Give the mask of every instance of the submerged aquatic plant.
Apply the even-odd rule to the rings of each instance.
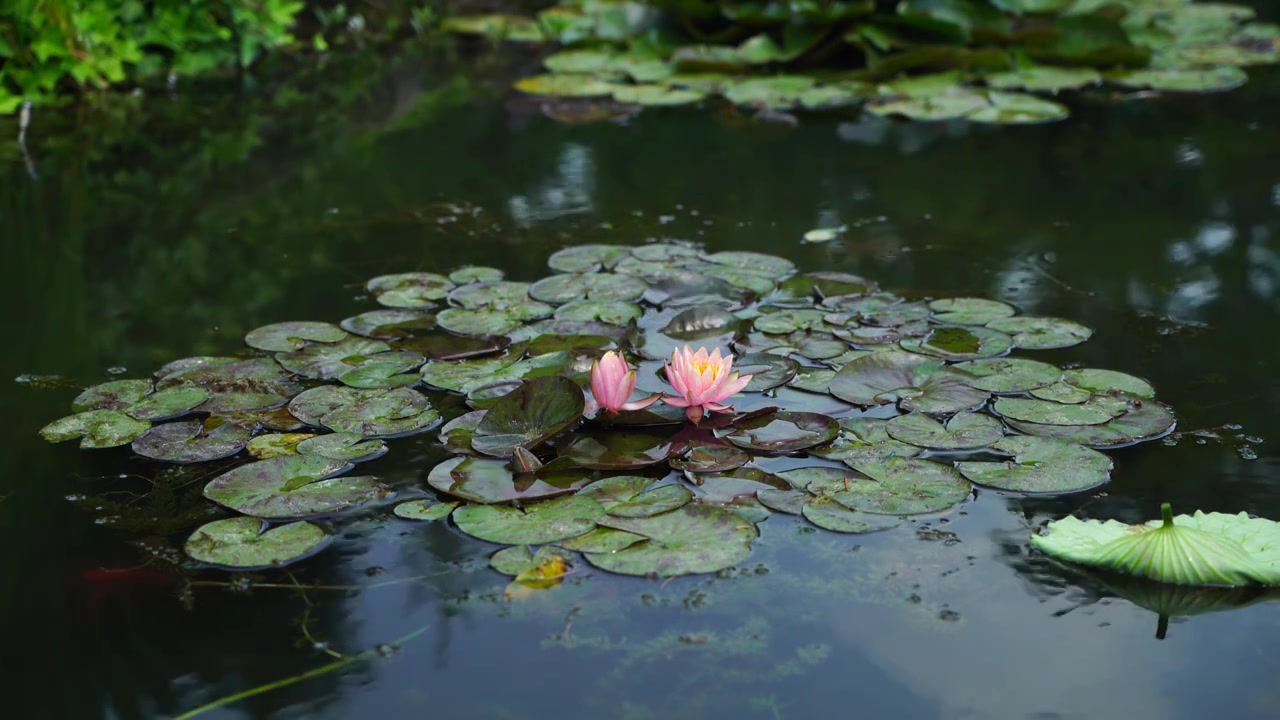
[[[611,415],[615,415],[621,411],[640,410],[650,405],[658,399],[657,395],[632,402],[628,402],[636,383],[636,373],[619,352],[609,351],[592,364],[590,379],[591,392],[598,407]]]
[[[731,408],[723,402],[742,391],[752,379],[751,375],[741,376],[732,370],[733,354],[722,355],[719,348],[710,354],[704,346],[694,353],[687,345],[681,349],[673,350],[670,362],[665,364],[666,377],[680,395],[663,398],[664,402],[672,406],[684,408],[687,416],[693,422],[699,422],[706,412],[723,412]]]

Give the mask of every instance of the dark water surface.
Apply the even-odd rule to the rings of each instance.
[[[904,295],[983,295],[1014,303],[1025,313],[1069,316],[1097,329],[1090,343],[1035,358],[1125,371],[1151,379],[1186,431],[1238,423],[1243,429],[1112,451],[1117,467],[1104,493],[1035,501],[988,492],[953,515],[866,537],[815,531],[785,516],[770,517],[748,563],[734,572],[664,582],[612,576],[587,568],[556,589],[504,603],[505,578],[486,568],[493,547],[439,523],[410,524],[378,511],[344,526],[336,545],[291,569],[299,582],[339,589],[256,588],[247,594],[201,585],[180,602],[178,588],[146,572],[104,579],[95,569],[137,567],[145,556],[127,541],[155,534],[104,527],[66,496],[102,494],[145,515],[178,516],[182,499],[142,495],[154,470],[122,450],[91,453],[43,443],[35,432],[62,414],[75,389],[11,383],[0,396],[5,442],[0,453],[0,689],[7,718],[149,718],[175,715],[218,697],[329,663],[312,641],[351,655],[427,627],[395,653],[204,715],[208,718],[1087,718],[1274,718],[1280,716],[1280,606],[1266,603],[1172,622],[1157,640],[1158,617],[1088,578],[1029,553],[1028,534],[1067,511],[1134,522],[1158,515],[1158,504],[1280,517],[1280,333],[1280,71],[1258,71],[1244,90],[1212,97],[1125,102],[1104,95],[1074,102],[1074,119],[1048,127],[861,124],[842,116],[805,117],[798,127],[754,124],[706,111],[645,112],[627,125],[563,125],[465,75],[451,80],[432,63],[373,60],[331,83],[322,77],[283,88],[122,100],[32,137],[32,169],[13,146],[0,149],[0,280],[12,301],[1,378],[51,373],[85,386],[111,378],[110,367],[141,377],[172,358],[239,351],[244,332],[272,321],[337,320],[372,307],[360,284],[380,273],[496,264],[517,280],[541,277],[548,254],[573,242],[638,243],[665,238],[786,255],[805,269],[861,273]],[[433,461],[431,434],[399,440],[367,469],[399,485],[423,482]],[[802,245],[804,230],[845,223],[851,229],[838,245]]]

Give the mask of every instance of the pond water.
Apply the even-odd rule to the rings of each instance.
[[[153,469],[122,450],[88,453],[36,437],[78,391],[49,380],[12,383],[0,398],[6,441],[0,453],[0,608],[5,707],[14,717],[141,718],[173,716],[218,698],[330,663],[426,629],[374,659],[209,712],[201,717],[698,718],[852,716],[870,718],[1273,718],[1280,714],[1278,606],[1264,603],[1168,622],[1084,574],[1055,566],[1028,548],[1031,532],[1067,512],[1134,522],[1158,516],[1158,504],[1280,517],[1280,383],[1275,379],[1280,339],[1280,71],[1255,71],[1245,89],[1217,96],[1131,101],[1105,95],[1075,100],[1071,121],[1036,128],[866,123],[841,115],[804,116],[798,126],[750,121],[710,111],[648,111],[623,124],[561,124],[500,89],[508,57],[469,58],[467,74],[451,76],[438,56],[356,60],[339,82],[319,75],[282,88],[211,89],[81,110],[32,133],[30,163],[13,146],[0,151],[0,219],[6,253],[0,276],[15,309],[0,377],[58,376],[77,386],[146,373],[174,358],[239,351],[246,331],[277,320],[337,320],[374,307],[361,285],[380,273],[492,265],[523,281],[543,276],[547,255],[568,244],[685,240],[716,250],[753,250],[787,256],[802,269],[854,272],[908,297],[971,295],[1006,300],[1028,313],[1069,317],[1096,329],[1091,342],[1036,358],[1120,370],[1148,378],[1178,414],[1181,438],[1113,451],[1113,480],[1099,492],[1037,500],[985,491],[959,511],[872,535],[836,535],[779,514],[766,521],[749,562],[730,572],[657,581],[582,569],[561,586],[504,602],[506,579],[486,566],[494,547],[440,523],[404,523],[379,510],[344,526],[332,548],[291,568],[304,593],[283,573],[258,575],[248,593],[219,586],[231,576],[209,571],[185,594],[166,576],[140,567],[152,531],[97,525],[95,510],[67,496],[99,496],[156,517],[181,511],[173,494],[146,494]],[[367,470],[399,483],[422,482],[437,458],[430,433],[400,440]],[[807,229],[847,225],[838,243],[802,244]],[[1258,598],[1204,596],[1205,605]]]

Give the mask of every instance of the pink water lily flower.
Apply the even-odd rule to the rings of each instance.
[[[673,351],[670,363],[665,364],[665,372],[668,380],[680,396],[663,398],[664,402],[672,406],[685,408],[687,417],[696,424],[707,412],[725,411],[731,408],[723,402],[741,391],[752,380],[752,375],[741,376],[732,370],[733,355],[722,356],[718,348],[710,354],[704,346],[695,353],[686,345],[682,350]]]
[[[613,351],[605,353],[601,359],[593,363],[590,378],[591,389],[596,405],[611,414],[616,414],[621,411],[637,410],[648,406],[658,399],[657,395],[634,402],[628,402],[636,383],[636,372],[632,370],[620,353]]]

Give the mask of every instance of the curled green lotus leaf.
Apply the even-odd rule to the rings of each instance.
[[[244,338],[246,344],[256,349],[272,352],[285,352],[299,350],[306,346],[309,342],[328,343],[338,342],[347,337],[347,332],[341,328],[330,323],[310,321],[293,321],[270,324],[251,331]]]
[[[343,340],[333,343],[310,345],[299,351],[276,353],[276,361],[284,368],[290,372],[303,377],[320,380],[331,380],[364,362],[367,357],[391,350],[390,345],[380,340],[353,336],[349,336]]]
[[[429,521],[434,521],[446,519],[459,504],[455,502],[434,502],[426,500],[414,500],[400,503],[394,507],[393,512],[396,516],[406,520]]]
[[[154,426],[132,442],[132,450],[141,456],[161,461],[186,464],[211,461],[231,456],[245,448],[251,437],[251,431],[239,425],[211,418],[206,421],[195,420],[172,422]]]
[[[453,513],[453,520],[459,529],[471,536],[491,542],[515,545],[546,544],[582,535],[594,529],[598,518],[604,515],[605,509],[591,497],[576,495],[526,505],[522,509],[491,505],[469,505],[458,508]]]
[[[206,498],[240,513],[265,519],[289,519],[331,514],[362,506],[386,498],[392,491],[372,477],[333,477],[351,467],[347,462],[310,455],[293,455],[262,460],[239,466],[210,481],[203,490]]]
[[[782,411],[735,422],[733,431],[725,435],[725,439],[744,450],[773,454],[788,454],[829,442],[838,436],[840,429],[838,421],[830,417],[816,413]]]
[[[111,381],[87,388],[74,399],[71,406],[72,412],[77,413],[93,410],[121,410],[141,401],[152,389],[153,381],[144,379],[126,379]]]
[[[585,405],[583,391],[575,382],[562,376],[552,376],[527,379],[521,386],[498,399],[477,426],[471,445],[478,452],[497,457],[508,457],[516,446],[532,449],[574,425],[582,415]]]
[[[929,307],[934,313],[933,320],[940,323],[958,325],[984,325],[994,320],[1014,315],[1017,310],[1008,304],[983,298],[950,298],[934,300],[929,303]]]
[[[376,277],[367,282],[367,291],[374,295],[378,303],[384,306],[394,308],[420,308],[433,307],[436,301],[445,298],[455,285],[448,278],[434,273],[401,273]]]
[[[150,422],[135,419],[119,411],[101,409],[86,411],[62,418],[47,425],[40,430],[40,434],[46,441],[55,443],[81,437],[79,448],[84,449],[100,449],[116,447],[128,444],[148,431],[152,427]]]
[[[1146,401],[1136,404],[1127,412],[1103,424],[1087,425],[1054,425],[1006,419],[1006,423],[1013,429],[1026,434],[1041,437],[1052,437],[1099,449],[1114,448],[1162,436],[1172,430],[1176,421],[1174,414],[1166,405],[1153,401]]]
[[[1004,435],[1004,429],[999,421],[987,415],[965,412],[957,413],[947,420],[944,424],[923,413],[916,412],[890,419],[885,426],[889,435],[897,440],[926,448],[948,451],[977,449],[997,443]]]
[[[340,323],[340,327],[350,333],[365,337],[383,340],[392,340],[412,335],[420,331],[432,330],[436,327],[435,314],[420,310],[388,308],[370,311],[345,319]]]
[[[1162,519],[1139,525],[1130,525],[1116,521],[1079,520],[1071,516],[1049,523],[1045,533],[1031,536],[1032,546],[1056,559],[1176,585],[1209,586],[1280,585],[1280,523],[1244,514],[1202,513],[1173,516],[1169,503],[1161,506]]]
[[[751,544],[758,535],[756,527],[727,509],[691,503],[672,511],[648,517],[628,518],[605,516],[598,521],[600,525],[639,535],[647,539],[619,551],[607,553],[586,553],[585,558],[593,565],[604,570],[621,574],[660,577],[714,572],[742,562],[750,555]]]
[[[992,449],[1012,455],[1013,460],[1002,462],[959,462],[956,469],[974,483],[1003,490],[1037,493],[1068,493],[1091,489],[1107,482],[1112,465],[1111,459],[1100,453],[1077,444],[1054,439],[1029,436],[1009,436],[992,445]]]
[[[236,517],[210,522],[200,527],[185,541],[184,552],[197,561],[228,569],[243,570],[278,567],[309,557],[327,544],[329,537],[320,527],[308,522],[297,522],[271,527],[263,520],[252,517]]]
[[[454,457],[435,466],[428,475],[427,483],[440,492],[472,502],[488,504],[532,500],[570,493],[594,481],[596,477],[589,471],[548,463],[536,473],[514,473],[508,461],[487,458],[469,457]]]
[[[1106,394],[1122,393],[1145,399],[1154,399],[1155,391],[1149,382],[1141,378],[1121,372],[1111,370],[1088,368],[1068,370],[1064,372],[1064,381],[1076,387],[1093,393]]]
[[[987,324],[987,328],[1011,335],[1014,346],[1022,349],[1041,350],[1065,348],[1079,344],[1089,339],[1093,332],[1090,328],[1074,321],[1051,317],[1015,316],[992,321]]]
[[[1029,359],[1004,357],[978,360],[959,363],[952,367],[970,375],[966,382],[976,388],[994,393],[1017,393],[1037,390],[1058,383],[1062,377],[1062,371],[1054,365]]]
[[[903,338],[898,345],[905,350],[929,355],[951,361],[973,360],[994,357],[1005,354],[1013,347],[1013,339],[1007,334],[985,327],[936,327],[924,336]]]

